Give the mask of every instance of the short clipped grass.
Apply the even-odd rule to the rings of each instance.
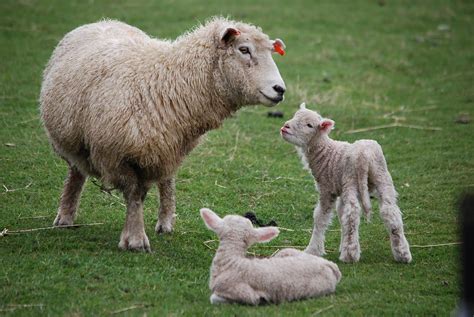
[[[242,109],[220,129],[209,133],[206,141],[187,158],[178,175],[177,192],[178,221],[173,235],[158,236],[153,233],[157,208],[157,191],[152,189],[145,206],[146,229],[154,252],[150,254],[122,252],[116,247],[125,217],[121,198],[105,194],[89,181],[84,191],[77,223],[104,223],[100,225],[67,230],[44,230],[0,237],[0,312],[6,315],[62,315],[85,316],[110,314],[164,316],[228,316],[395,315],[448,315],[455,309],[460,295],[458,254],[457,201],[462,191],[473,191],[474,161],[474,124],[459,124],[454,121],[461,114],[473,115],[474,49],[474,3],[467,1],[282,1],[199,2],[195,1],[65,1],[3,0],[0,6],[0,229],[20,230],[50,226],[54,218],[66,169],[65,163],[53,155],[39,120],[38,101],[42,70],[56,44],[65,33],[78,26],[105,17],[116,18],[141,28],[153,36],[173,38],[212,15],[223,15],[260,25],[270,36],[283,38],[287,46],[287,56],[274,56],[288,87],[285,101],[273,109],[260,106]],[[377,213],[370,224],[360,224],[362,255],[360,263],[348,265],[338,261],[339,225],[336,218],[327,234],[327,258],[338,263],[344,276],[335,294],[319,299],[259,307],[233,305],[214,307],[209,304],[208,276],[216,241],[206,242],[217,238],[202,224],[198,210],[206,205],[222,215],[252,211],[264,219],[274,219],[284,229],[278,238],[268,244],[250,249],[258,255],[270,255],[282,246],[304,247],[309,241],[313,207],[317,199],[312,178],[302,168],[293,147],[280,139],[278,130],[302,101],[336,121],[333,138],[351,141],[361,138],[375,139],[382,145],[398,191],[408,239],[412,246],[413,262],[408,265],[397,264],[392,260],[387,234]],[[354,130],[395,123],[423,128],[387,128],[350,134]],[[268,110],[281,110],[286,114],[284,119],[266,118]]]

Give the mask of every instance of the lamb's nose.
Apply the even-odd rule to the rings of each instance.
[[[290,127],[287,123],[286,125],[285,123],[284,128],[289,129],[290,129]]]
[[[283,95],[286,90],[284,90],[286,89],[278,85],[274,85],[272,88],[278,93],[281,95]]]

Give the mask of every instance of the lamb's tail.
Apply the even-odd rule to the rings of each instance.
[[[367,161],[359,159],[357,163],[356,169],[357,173],[357,180],[359,193],[363,209],[364,209],[364,214],[367,222],[370,222],[372,210],[369,191],[368,186],[369,176],[368,178],[369,168]]]

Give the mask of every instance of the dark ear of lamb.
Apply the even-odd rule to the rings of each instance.
[[[265,224],[263,220],[258,218],[257,217],[255,213],[251,212],[248,212],[244,214],[244,217],[248,219],[253,223],[251,224],[261,227],[266,227],[273,226],[277,227],[278,226],[276,222],[273,219],[269,221],[269,222]]]

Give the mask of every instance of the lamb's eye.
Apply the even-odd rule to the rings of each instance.
[[[239,51],[243,54],[250,54],[250,51],[248,47],[244,46],[243,46],[239,48]]]
[[[308,123],[307,126],[307,127],[312,128],[313,128],[313,125],[312,125]]]

